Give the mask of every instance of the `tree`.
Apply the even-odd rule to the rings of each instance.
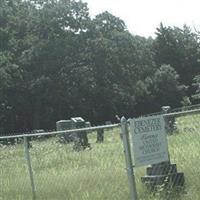
[[[159,28],[157,29],[156,38],[154,43],[155,59],[157,65],[170,64],[176,70],[180,77],[180,81],[181,83],[189,86],[188,95],[191,95],[193,92],[192,86],[192,81],[195,76],[199,71],[199,64],[198,60],[199,56],[199,42],[197,34],[192,32],[188,26],[184,25],[182,29],[177,27],[166,27],[161,23]]]
[[[18,0],[16,1],[10,0],[1,2],[3,6],[1,7],[0,34],[2,41],[0,48],[2,49],[1,62],[7,62],[9,66],[2,64],[1,73],[1,82],[4,82],[5,87],[2,91],[2,101],[5,101],[7,96],[7,103],[13,111],[12,115],[15,120],[12,127],[5,124],[3,125],[11,128],[11,130],[29,129],[36,129],[40,128],[42,123],[44,128],[49,128],[54,127],[56,119],[62,117],[63,112],[61,113],[59,107],[64,106],[73,99],[69,99],[70,95],[63,97],[62,93],[64,89],[59,87],[61,83],[60,79],[63,73],[72,80],[69,76],[73,76],[73,73],[67,73],[78,66],[80,61],[79,56],[81,49],[79,49],[80,42],[80,35],[84,33],[87,29],[87,24],[89,20],[87,7],[85,3],[69,0],[53,1],[24,1]],[[9,79],[13,84],[7,88]],[[70,100],[62,102],[63,98]],[[15,75],[17,69],[19,76]],[[12,98],[8,96],[12,93]],[[70,86],[74,84],[71,81]],[[9,75],[7,69],[9,67]]]
[[[85,54],[88,59],[86,62],[91,72],[91,76],[93,80],[93,88],[91,91],[93,98],[91,98],[91,107],[93,107],[94,118],[98,119],[99,123],[106,119],[108,120],[113,118],[116,114],[123,115],[130,115],[135,114],[135,107],[137,102],[136,83],[139,79],[143,79],[151,73],[154,73],[155,69],[155,65],[153,59],[153,55],[151,52],[152,44],[152,40],[132,35],[127,31],[123,21],[106,12],[96,16],[92,22],[91,28],[88,32],[88,37],[84,55]]]
[[[169,65],[163,65],[158,69],[157,69],[153,77],[152,94],[154,95],[156,103],[157,104],[159,108],[164,105],[168,105],[172,107],[176,107],[180,106],[180,103],[182,99],[185,95],[185,86],[179,83],[179,76],[175,70]]]
[[[113,15],[106,11],[102,13],[97,15],[94,19],[93,22],[95,26],[95,30],[99,32],[103,35],[103,37],[109,38],[113,38],[112,37],[113,32],[124,32],[126,30],[126,26],[124,22],[124,21],[117,17]]]
[[[107,12],[100,13],[92,20],[89,16],[87,5],[81,1],[71,0],[33,0],[29,1],[17,0],[2,0],[0,4],[0,47],[0,107],[1,131],[14,131],[29,130],[41,128],[46,129],[53,129],[57,120],[80,116],[94,123],[99,124],[109,120],[114,120],[116,114],[132,116],[160,110],[160,105],[167,104],[178,106],[184,93],[184,82],[191,86],[193,76],[197,75],[198,67],[199,45],[196,35],[192,33],[188,27],[181,29],[161,26],[158,31],[156,40],[135,36],[129,33],[124,22],[119,18]],[[194,84],[199,81],[195,77]],[[163,63],[171,64],[170,66]]]

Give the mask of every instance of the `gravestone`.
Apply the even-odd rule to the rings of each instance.
[[[88,121],[85,122],[85,127],[91,127],[91,123]]]
[[[111,121],[107,121],[106,120],[105,125],[112,125],[112,122]],[[108,130],[113,130],[113,128],[109,128],[109,129],[107,127],[107,131]],[[104,132],[104,131],[103,130],[103,132]]]
[[[31,130],[31,134],[34,134],[43,133],[46,131],[42,129],[37,129],[32,131]],[[35,139],[41,140],[40,141],[45,139],[46,138],[51,137],[47,135],[44,136],[43,134],[43,136],[41,135],[38,136],[32,138]]]
[[[169,160],[169,162],[164,162],[157,164],[152,165],[148,167],[147,167],[145,176],[141,177],[142,182],[152,191],[157,191],[155,190],[162,186],[164,190],[165,189],[170,189],[175,187],[176,186],[184,186],[184,174],[183,172],[179,172],[178,173],[176,164],[171,164]]]
[[[83,150],[87,148],[88,146],[90,149],[90,144],[88,142],[87,131],[78,131],[74,133],[75,138],[74,139],[74,144],[73,149],[77,151]],[[76,129],[85,128],[86,124],[85,126],[85,120],[83,118],[79,117],[73,117],[75,118],[71,118],[72,124],[73,129]]]
[[[96,143],[103,143],[104,139],[104,129],[98,129],[97,132],[97,139]]]
[[[112,122],[111,121],[107,121],[106,120],[105,125],[112,125]]]
[[[88,128],[92,127],[91,126],[91,122],[90,121],[86,121],[85,123],[85,127]],[[92,131],[88,130],[87,133],[92,133]]]
[[[59,120],[61,121],[57,121],[56,124],[56,130],[59,131],[68,130],[72,129],[72,121],[70,120]],[[73,141],[73,134],[65,133],[60,134],[58,135],[59,139],[59,142],[62,143],[68,143]]]
[[[172,116],[164,116],[165,122],[165,126],[167,134],[172,134],[176,129],[175,116],[171,115]],[[169,113],[171,109],[171,107],[169,106],[162,106],[162,112],[165,114]]]

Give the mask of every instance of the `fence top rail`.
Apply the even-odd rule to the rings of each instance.
[[[189,110],[177,112],[163,114],[163,116],[172,116],[183,115],[190,114],[198,112],[200,112],[200,109],[196,109],[194,110]]]
[[[140,117],[146,117],[158,115],[169,116],[174,116],[181,115],[190,114],[198,112],[200,112],[200,107],[199,109],[187,110],[178,111],[177,109],[177,111],[173,110],[171,112],[167,113],[161,112],[163,111],[159,112],[153,113],[146,115]]]
[[[173,115],[173,113],[177,113],[182,112],[191,111],[193,112],[199,109],[200,109],[200,104],[195,104],[197,105],[194,105],[182,107],[170,109],[168,114]],[[142,118],[143,116],[145,117],[157,115],[160,115],[164,113],[163,111],[160,111],[156,112],[143,115]]]
[[[4,139],[19,138],[25,137],[42,136],[53,135],[65,133],[70,133],[86,131],[94,131],[100,129],[102,129],[115,128],[120,126],[119,122],[118,124],[105,125],[99,126],[91,127],[76,129],[67,130],[59,131],[55,131],[39,133],[24,134],[8,136],[0,136],[0,139]]]
[[[106,125],[91,127],[76,129],[67,130],[59,131],[52,131],[40,133],[22,134],[16,135],[4,136],[0,136],[0,139],[4,139],[19,138],[25,137],[42,136],[53,135],[65,133],[70,133],[86,131],[94,131],[99,129],[103,129],[119,127],[120,125],[120,123],[116,124]],[[163,114],[164,113],[156,113],[158,114],[162,114],[164,116],[178,116],[183,115],[190,114],[198,112],[200,112],[200,109],[194,109],[196,110],[191,110],[176,112]]]

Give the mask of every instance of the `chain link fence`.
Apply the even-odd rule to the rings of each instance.
[[[168,146],[170,161],[168,162],[162,163],[155,165],[145,167],[135,168],[135,172],[138,195],[138,199],[151,200],[163,200],[170,199],[178,200],[176,199],[185,200],[196,200],[200,199],[200,190],[199,192],[200,184],[200,171],[199,164],[200,166],[200,161],[199,157],[200,153],[200,105],[194,107],[194,106],[176,109],[171,110],[169,113],[165,112],[166,113],[161,112],[158,114],[163,114],[164,116],[168,142]],[[155,113],[147,116],[153,116],[159,113]]]
[[[96,127],[86,128],[80,132],[88,131],[88,141],[90,146],[84,149],[76,151],[73,147],[76,142],[60,142],[60,135],[73,133],[73,130],[67,131],[52,132],[46,133],[26,134],[14,136],[0,137],[2,143],[0,149],[1,162],[0,169],[0,199],[5,200],[13,200],[17,199],[21,200],[36,199],[60,200],[103,199],[129,199],[129,192],[126,174],[124,168],[124,158],[123,147],[120,135],[120,128],[118,124]],[[30,171],[27,164],[27,156],[25,138],[28,139],[27,147],[30,158],[33,182],[31,182]],[[104,134],[103,141],[98,142],[97,133],[98,130],[104,130]]]
[[[20,134],[20,135],[0,137],[0,200],[27,200],[31,199],[52,200],[111,200],[126,200],[130,199],[130,193],[125,164],[124,150],[121,135],[121,129],[119,124],[82,129],[82,131],[87,131],[89,146],[79,151],[73,150],[74,142],[70,142],[64,143],[60,142],[60,134],[66,134],[71,131],[48,132],[31,134]],[[200,161],[199,157],[200,153],[200,107],[176,109],[164,114],[166,126],[171,168],[167,168],[163,171],[155,167],[153,172],[151,166],[140,167],[134,169],[138,198],[144,200],[171,199],[196,200],[200,199],[200,194],[199,190],[200,186]],[[158,177],[162,175],[166,176],[175,173],[184,173],[184,183],[175,188],[172,184],[165,184],[169,182],[167,178],[162,181]],[[141,178],[147,176],[153,176],[156,187],[152,190]],[[104,140],[101,142],[97,142],[97,130],[104,129]],[[28,166],[28,159],[26,150],[27,148],[31,163],[31,169]],[[34,173],[32,174],[33,182],[31,182],[30,170]],[[174,176],[174,179],[180,179],[180,176]],[[25,143],[25,138],[32,138]]]

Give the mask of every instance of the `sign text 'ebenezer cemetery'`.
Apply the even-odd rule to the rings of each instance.
[[[162,162],[167,161],[169,160],[168,155],[168,148],[166,135],[165,130],[165,124],[163,116],[159,115],[160,116],[142,117],[144,118],[131,119],[130,124],[131,131],[133,144],[133,148],[134,162],[135,166],[142,166],[159,163]]]

